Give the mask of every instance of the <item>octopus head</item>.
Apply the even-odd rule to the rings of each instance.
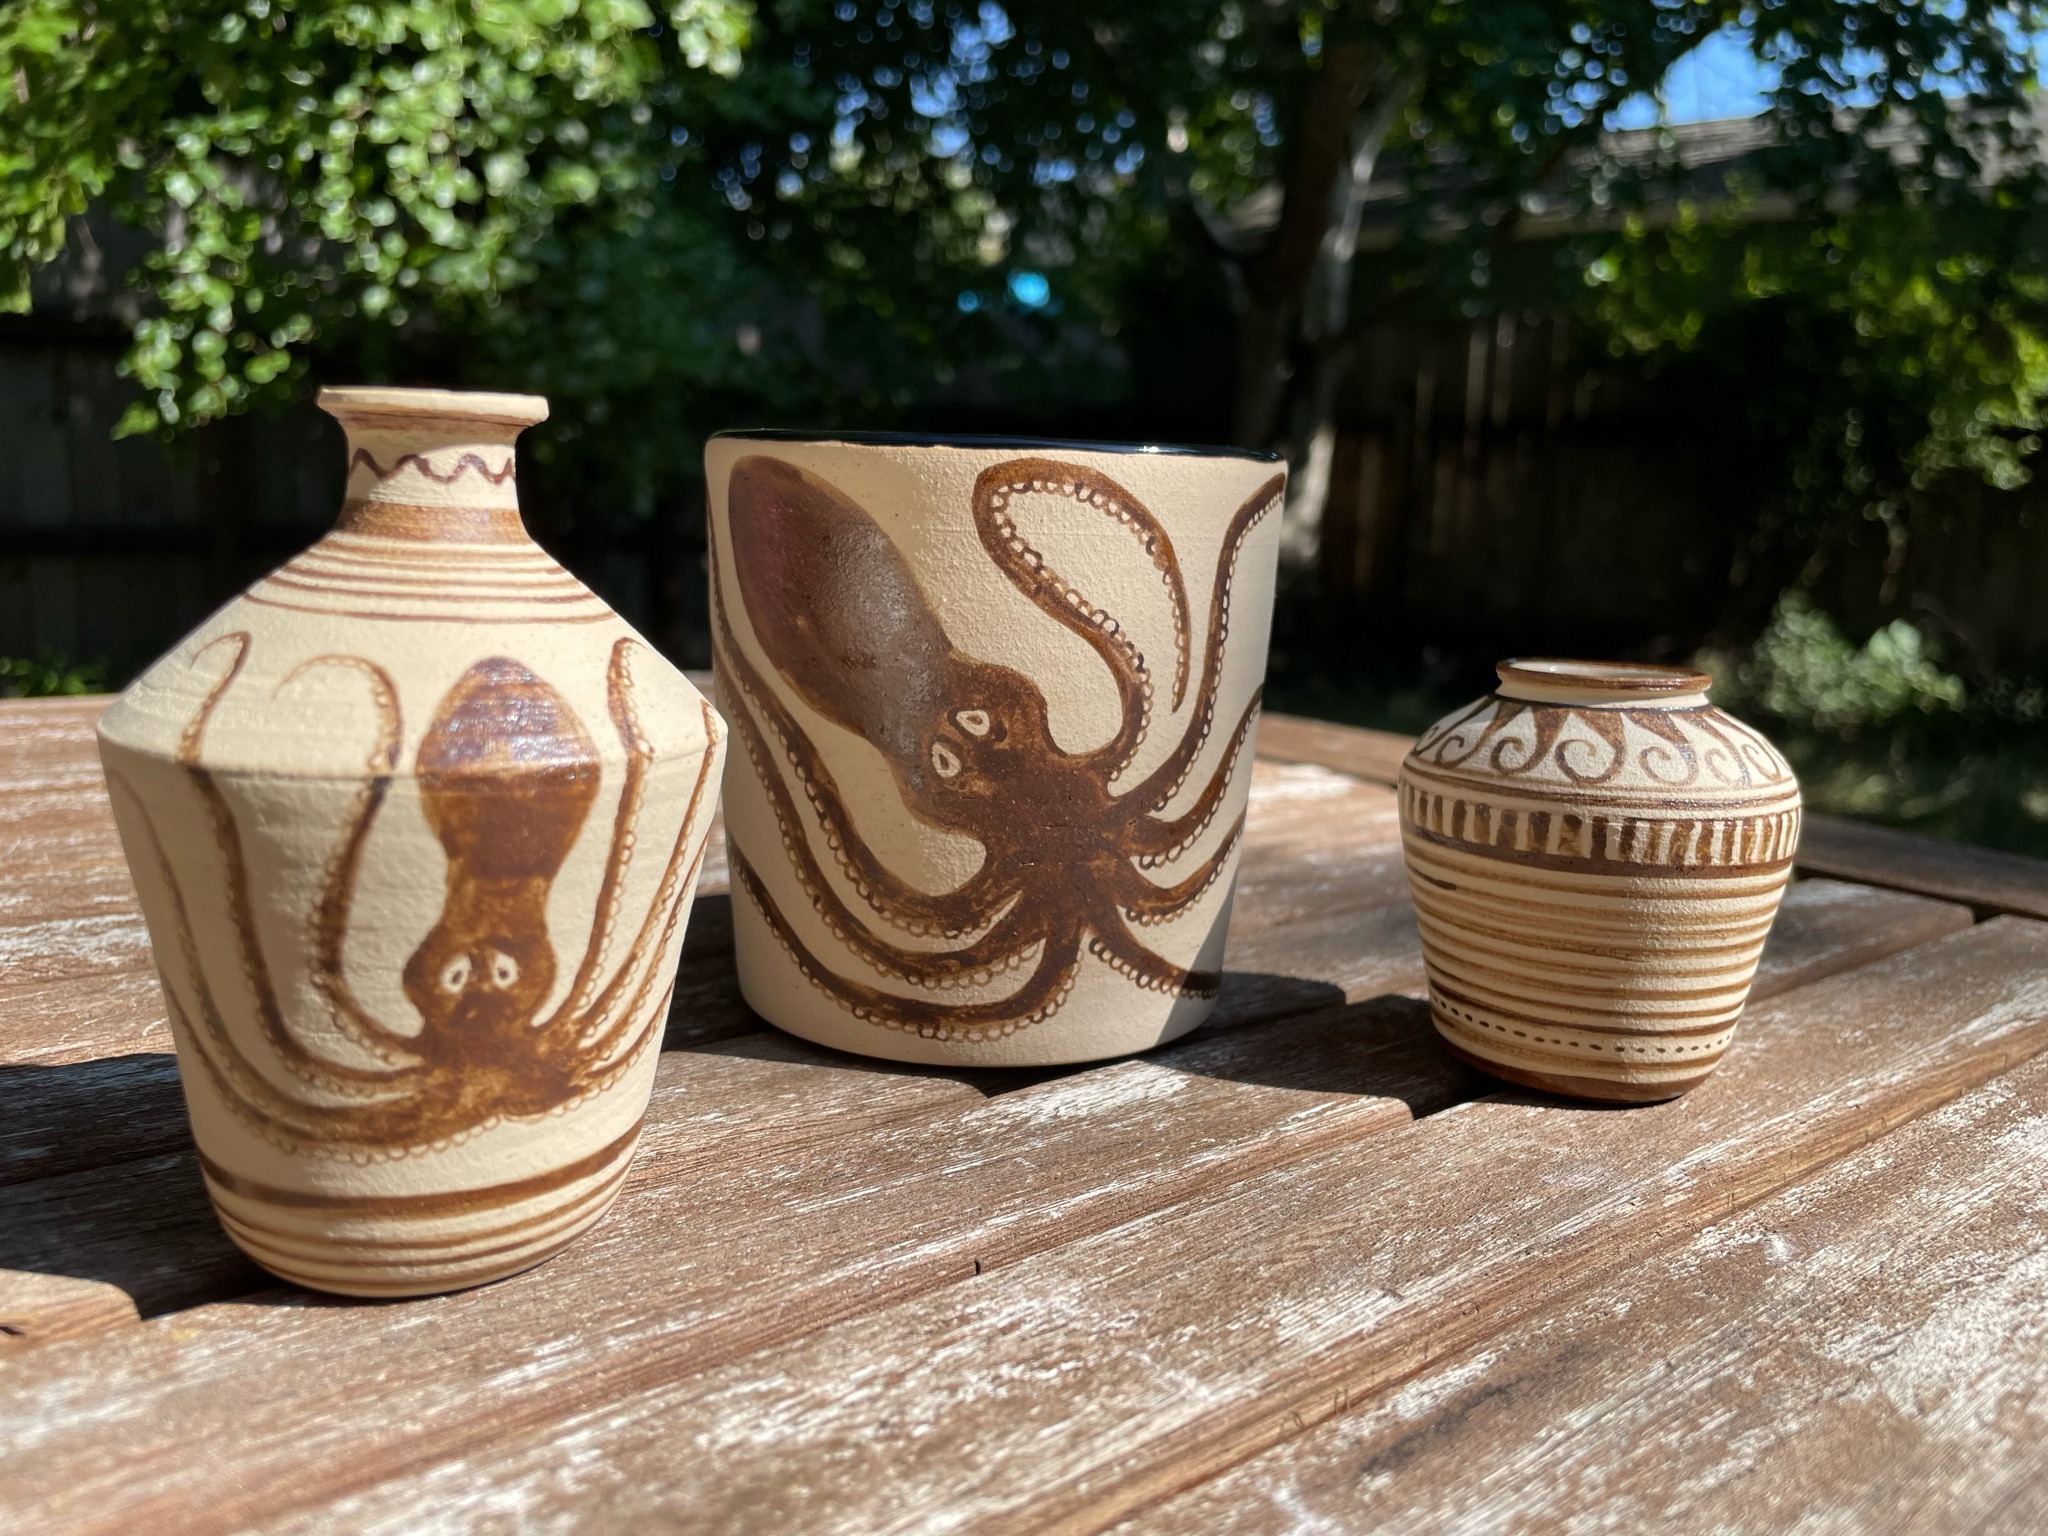
[[[736,463],[728,485],[731,556],[748,619],[762,649],[788,684],[819,714],[870,742],[886,759],[910,808],[940,825],[985,831],[988,801],[1043,783],[1046,766],[1057,760],[1043,696],[1029,678],[1012,669],[971,658],[956,650],[896,544],[870,514],[834,486],[781,459],[749,455]]]
[[[546,918],[548,894],[598,795],[601,771],[594,746],[566,698],[514,659],[493,657],[476,662],[459,678],[437,710],[417,753],[417,775],[423,811],[447,858],[445,895],[440,917],[404,967],[401,984],[426,1024],[422,1046],[443,1059],[480,1060],[510,1045],[514,1050],[555,983],[557,967]]]

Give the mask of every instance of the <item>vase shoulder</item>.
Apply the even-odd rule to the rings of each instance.
[[[396,773],[413,772],[423,746],[454,731],[495,744],[472,764],[476,774],[578,760],[603,769],[641,751],[663,756],[697,754],[723,736],[722,724],[690,682],[595,594],[532,543],[418,544],[336,530],[231,601],[130,685],[100,720],[100,738],[115,748],[154,758],[203,762],[216,771],[321,778],[362,776],[366,741],[397,741]],[[631,729],[619,728],[620,709],[630,709]]]
[[[1705,701],[1680,705],[1632,703],[1613,704],[1536,702],[1495,693],[1449,714],[1421,735],[1408,757],[1403,772],[1419,781],[1495,784],[1559,796],[1644,795],[1774,795],[1798,793],[1793,768],[1763,734]]]

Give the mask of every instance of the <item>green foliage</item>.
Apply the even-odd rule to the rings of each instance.
[[[625,103],[624,124],[645,113],[633,105],[673,64],[732,73],[748,26],[743,0],[676,0],[666,49],[648,35],[655,19],[643,0],[255,0],[234,8],[169,0],[20,0],[0,14],[0,135],[0,300],[25,309],[31,270],[62,248],[68,218],[105,198],[119,218],[163,236],[143,278],[156,305],[139,326],[126,366],[147,392],[123,421],[124,432],[208,420],[239,409],[300,371],[306,343],[344,323],[395,329],[486,307],[533,274],[527,252],[559,212],[632,187],[648,173],[605,110]]]
[[[1973,687],[1945,669],[1938,645],[1918,627],[1900,619],[1877,630],[1858,646],[1830,618],[1795,593],[1783,599],[1769,626],[1754,646],[1741,653],[1715,651],[1697,658],[1716,676],[1715,701],[1764,727],[1785,751],[1799,774],[1806,803],[1813,810],[1875,820],[1921,833],[2048,857],[2048,696],[2039,685],[2011,679],[1980,679]]]
[[[1297,334],[1283,374],[1309,378],[1299,319],[1350,128],[1377,111],[1393,124],[1382,173],[1414,189],[1395,240],[1359,263],[1350,308],[1354,329],[1390,316],[1477,315],[1522,301],[1501,280],[1516,234],[1536,217],[1592,232],[1566,240],[1565,290],[1624,354],[1693,362],[1740,381],[1749,435],[1782,458],[1793,536],[1871,515],[1899,528],[1904,497],[1953,467],[2016,483],[2037,443],[2043,371],[2044,242],[2024,122],[2032,1],[1426,0],[1386,7],[1345,0],[1018,0],[1007,8],[975,0],[636,0],[20,0],[1,14],[0,291],[17,308],[77,213],[96,202],[162,241],[137,277],[148,303],[124,365],[144,389],[123,430],[182,429],[303,391],[311,373],[524,384],[551,395],[557,414],[534,448],[591,499],[646,512],[687,482],[705,429],[741,420],[896,421],[980,409],[1019,415],[1143,407],[1141,379],[1229,402],[1228,359],[1197,349],[1264,305]],[[1609,113],[1717,27],[1744,24],[1783,77],[1771,107],[1777,143],[1753,165],[1746,207],[1660,220],[1687,174],[1671,152],[1619,160],[1600,134]]]
[[[1654,231],[1636,219],[1585,268],[1593,313],[1617,354],[1681,360],[1712,378],[1715,392],[1741,409],[1733,428],[1779,461],[1784,509],[1766,536],[1811,546],[1866,518],[1883,523],[1895,546],[1902,546],[1909,500],[1949,473],[1968,473],[2004,490],[2025,484],[2041,440],[2042,402],[2048,395],[2048,238],[2035,171],[2029,166],[1977,196],[1881,203],[1794,223],[1756,218],[1740,203]]]
[[[82,695],[104,691],[108,685],[108,664],[103,661],[73,663],[62,657],[25,658],[0,656],[0,697],[34,697]]]
[[[1726,658],[1710,657],[1721,682],[1720,697],[1761,711],[1776,719],[1849,738],[1895,725],[1904,715],[1958,715],[1968,703],[1964,680],[1942,670],[1935,644],[1903,618],[1877,630],[1859,647],[1846,640],[1833,620],[1796,591],[1787,594],[1751,652],[1732,668]]]

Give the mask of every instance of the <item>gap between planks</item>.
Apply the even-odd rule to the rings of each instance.
[[[1389,999],[1329,1016],[1297,1018],[1058,1080],[928,1120],[827,1141],[747,1167],[711,1161],[692,1179],[629,1191],[612,1219],[540,1271],[466,1296],[373,1311],[300,1302],[207,1307],[83,1345],[55,1344],[24,1357],[0,1386],[12,1433],[42,1428],[32,1464],[57,1492],[76,1488],[85,1502],[59,1510],[26,1484],[0,1496],[62,1529],[106,1529],[171,1520],[201,1505],[200,1487],[240,1491],[214,1508],[222,1521],[264,1519],[284,1504],[335,1496],[364,1471],[456,1457],[636,1391],[652,1390],[900,1300],[944,1311],[957,1284],[1187,1202],[1215,1200],[1218,1186],[1259,1187],[1306,1160],[1379,1167],[1409,1118],[1470,1091],[1435,1043],[1419,1004]],[[433,1346],[422,1356],[406,1340],[419,1329]],[[1429,1123],[1446,1126],[1471,1112],[1470,1105]],[[1781,1048],[1753,1071],[1777,1070]],[[1912,953],[1939,954],[1955,937]]]
[[[1625,1263],[1554,1310],[1515,1324],[1466,1353],[1435,1362],[1393,1391],[1118,1527],[1119,1536],[1275,1536],[1307,1530],[1841,1530],[1947,1533],[1999,1525],[2037,1532],[2048,1505],[2048,1265],[2048,1062],[2035,1060],[1647,1261]]]
[[[142,1055],[50,1069],[0,1068],[17,1117],[0,1145],[0,1266],[74,1274],[85,1284],[118,1283],[146,1316],[267,1289],[274,1284],[228,1243],[211,1215],[191,1157],[174,1063],[168,1055]],[[1031,1083],[1012,1074],[924,1072],[821,1050],[773,1032],[758,1033],[732,978],[723,901],[713,900],[684,969],[694,1048],[664,1053],[632,1181],[677,1183],[705,1158],[769,1160],[781,1149],[823,1137],[850,1136],[899,1120],[944,1114]],[[1759,973],[1758,999],[1954,931],[1968,923],[1964,909],[1830,882],[1807,882],[1795,888]],[[1344,1000],[1423,989],[1420,955],[1406,905],[1348,916],[1349,943],[1335,946],[1332,966],[1347,983]],[[1231,1015],[1150,1059],[1167,1071],[1201,1070],[1200,1041],[1263,1022],[1243,1000],[1268,995],[1273,977],[1260,975],[1241,991]],[[1301,970],[1315,970],[1329,957],[1312,948],[1299,958]],[[1344,1016],[1324,1014],[1332,1035],[1344,1032]],[[1338,988],[1321,980],[1303,989],[1308,996]],[[66,1312],[58,1319],[66,1334],[78,1331]]]
[[[1859,971],[1796,991],[1757,1011],[1746,1044],[1707,1085],[1674,1104],[1616,1111],[1575,1109],[1499,1094],[1376,1138],[1370,1160],[1339,1148],[1030,1258],[1014,1268],[827,1328],[795,1342],[692,1375],[623,1374],[611,1393],[565,1396],[554,1419],[490,1433],[443,1459],[386,1446],[383,1482],[337,1498],[277,1476],[270,1495],[219,1514],[283,1531],[400,1532],[428,1508],[442,1531],[559,1524],[596,1509],[617,1529],[1099,1531],[1201,1483],[1534,1317],[1568,1318],[1618,1262],[1643,1259],[1697,1234],[2024,1062],[2048,1043],[2048,927],[2006,917]],[[95,1515],[79,1529],[105,1529],[104,1499],[130,1518],[191,1506],[129,1497],[126,1482],[89,1484]],[[53,1487],[93,1474],[93,1457],[83,1445],[50,1468]]]

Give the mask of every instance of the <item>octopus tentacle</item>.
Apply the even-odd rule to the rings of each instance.
[[[1275,475],[1249,497],[1233,516],[1221,547],[1210,606],[1203,675],[1190,725],[1180,742],[1144,784],[1129,792],[1145,808],[1156,812],[1173,799],[1195,765],[1212,731],[1230,618],[1230,606],[1239,555],[1250,533],[1281,504],[1285,476]]]
[[[199,760],[207,723],[247,658],[251,637],[243,630],[219,636],[197,654],[225,642],[239,642],[236,656],[227,673],[213,687],[182,735],[176,757],[205,804],[217,847],[225,864],[229,914],[243,972],[253,997],[263,1038],[288,1070],[306,1082],[330,1089],[389,1081],[389,1070],[337,1064],[311,1052],[286,1026],[255,927],[246,858],[238,821],[213,775]]]
[[[640,1055],[651,1039],[657,1039],[665,1030],[676,984],[672,976],[659,1004],[648,1011],[645,1006],[661,967],[649,966],[629,1002],[609,1025],[579,1050],[570,1077],[578,1098],[607,1089]],[[681,903],[679,898],[664,928],[659,953],[665,954],[680,916]],[[691,861],[684,888],[690,889],[697,878],[708,843],[708,836]],[[618,1044],[631,1027],[633,1037],[622,1046]]]
[[[837,974],[820,962],[785,920],[752,867],[735,848],[730,855],[735,888],[742,890],[801,972],[813,984],[860,1020],[930,1038],[981,1040],[1006,1036],[1048,1018],[1062,1006],[1078,971],[1081,928],[1068,924],[1030,937],[1042,941],[1039,962],[1021,986],[1006,998],[980,1003],[962,1004],[901,997]]]
[[[634,707],[628,656],[638,637],[621,637],[612,647],[607,668],[607,705],[614,727],[626,752],[624,778],[589,939],[563,1002],[538,1028],[547,1032],[566,1018],[581,1015],[590,1005],[590,995],[608,952],[637,838],[637,823],[645,791],[645,781],[656,750],[645,735]],[[686,834],[691,818],[686,814],[683,827]]]
[[[1180,915],[1222,875],[1242,838],[1246,818],[1240,814],[1216,850],[1182,880],[1164,887],[1147,879],[1128,864],[1119,864],[1113,897],[1131,919],[1143,925],[1160,923]]]
[[[605,1061],[620,1029],[641,1008],[662,956],[667,953],[682,915],[682,898],[708,843],[708,821],[697,844],[695,858],[689,857],[692,830],[710,780],[712,752],[705,751],[670,857],[629,952],[631,957],[592,1002],[574,1040],[572,1056],[579,1064]],[[631,977],[645,970],[631,1004],[610,1028],[587,1020],[605,1021]],[[708,745],[717,739],[720,721],[707,704],[700,704]],[[650,943],[658,922],[660,926],[660,940]]]
[[[166,889],[185,983],[193,992],[199,1017],[196,1023],[179,998],[167,967],[162,967],[167,1007],[222,1099],[252,1130],[287,1151],[306,1141],[321,1139],[333,1117],[349,1115],[351,1108],[309,1105],[283,1092],[261,1073],[233,1038],[210,987],[193,930],[188,903],[147,806],[123,773],[107,770],[108,787],[133,803],[149,842],[156,873]],[[384,1079],[389,1086],[402,1089],[408,1073],[401,1071]]]
[[[1000,879],[990,860],[954,891],[933,895],[914,888],[881,863],[853,829],[834,778],[800,726],[739,649],[714,582],[715,633],[720,681],[737,693],[731,713],[743,746],[770,796],[786,850],[796,864],[808,894],[829,889],[772,751],[752,712],[765,716],[807,797],[828,844],[849,883],[869,907],[913,935],[958,939],[973,931],[972,913],[993,909],[1014,894],[1013,882]]]
[[[1093,604],[1046,563],[1042,555],[1024,539],[1007,509],[1016,494],[1039,491],[1060,495],[1105,512],[1139,538],[1163,581],[1172,610],[1177,655],[1171,708],[1178,709],[1186,693],[1189,669],[1189,614],[1186,587],[1171,540],[1152,513],[1115,482],[1084,467],[1043,458],[1021,458],[993,466],[977,477],[972,500],[977,530],[993,561],[1026,597],[1096,649],[1115,677],[1122,707],[1121,726],[1115,738],[1097,754],[1115,770],[1127,763],[1150,725],[1151,683],[1144,656],[1111,614]]]
[[[1249,741],[1258,719],[1263,689],[1255,690],[1210,780],[1192,806],[1181,816],[1171,820],[1160,820],[1141,814],[1123,840],[1126,851],[1137,854],[1140,867],[1151,869],[1176,860],[1205,832],[1221,807],[1241,755]]]
[[[923,986],[952,987],[986,982],[997,971],[1014,968],[1002,962],[1014,954],[1021,906],[1014,890],[989,903],[996,919],[972,942],[962,948],[933,951],[905,950],[876,936],[829,884],[797,822],[795,808],[756,723],[745,708],[733,711],[741,741],[760,781],[767,787],[792,871],[814,910],[836,938],[877,970]],[[966,902],[983,899],[971,892]]]
[[[330,865],[312,924],[312,978],[338,1026],[351,1041],[388,1064],[418,1064],[408,1037],[385,1026],[363,1006],[346,980],[343,956],[355,889],[368,836],[386,798],[397,765],[402,737],[402,718],[395,684],[386,670],[358,656],[330,653],[304,661],[278,683],[277,692],[305,673],[322,666],[342,666],[361,671],[369,678],[379,721],[378,737],[365,762],[370,775],[358,793],[347,834]]]
[[[1189,970],[1161,957],[1132,937],[1121,923],[1112,918],[1095,925],[1088,942],[1089,952],[1135,984],[1150,991],[1202,998],[1214,997],[1220,989],[1221,972]]]

